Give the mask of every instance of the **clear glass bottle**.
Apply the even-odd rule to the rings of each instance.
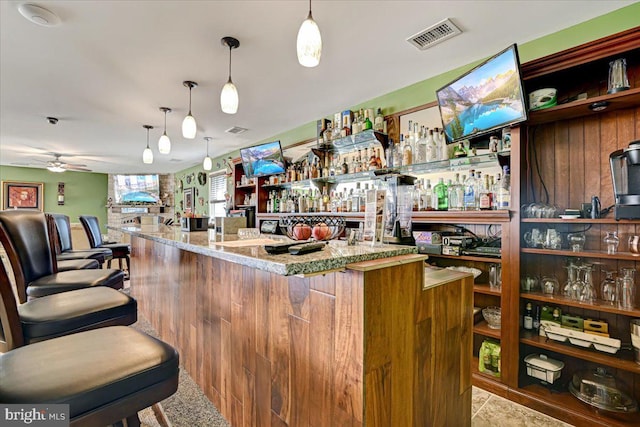
[[[394,145],[393,152],[393,167],[400,167],[403,165],[402,161],[403,157],[403,153],[402,151],[404,142],[404,138],[402,134],[400,134],[400,141]]]
[[[478,197],[478,205],[480,210],[491,210],[493,205],[493,194],[490,189],[489,180],[489,175],[484,175],[484,179],[481,183],[479,190]]]
[[[422,198],[423,198],[422,203],[424,210],[429,211],[434,210],[435,208],[433,202],[433,190],[430,181],[430,179],[426,179],[426,183],[423,189]]]
[[[613,231],[615,232],[606,232],[606,234],[603,240],[606,246],[607,252],[607,254],[616,254],[619,243],[619,239],[617,235],[617,232]]]
[[[374,119],[374,130],[375,130],[379,132],[384,132],[384,117],[381,108],[378,108]]]
[[[449,206],[448,209],[454,211],[459,211],[464,210],[464,187],[460,181],[460,174],[456,172],[455,176],[455,180],[452,185],[448,189],[448,202]]]
[[[464,210],[478,210],[477,187],[477,183],[475,175],[475,170],[472,169],[468,178],[464,183]]]
[[[511,200],[510,191],[510,181],[509,168],[505,165],[503,168],[503,175],[501,180],[500,185],[497,190],[496,196],[497,200],[496,207],[501,210],[508,210],[510,207],[510,198]]]
[[[413,151],[409,137],[405,139],[405,144],[403,148],[402,165],[404,166],[408,166],[412,164],[413,162]]]

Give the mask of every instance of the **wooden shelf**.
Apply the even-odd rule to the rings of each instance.
[[[585,360],[630,372],[640,375],[640,364],[635,363],[632,351],[626,350],[620,350],[614,355],[594,350],[585,349],[569,344],[562,343],[540,336],[535,333],[523,332],[520,341],[521,343],[544,349],[569,356]]]
[[[535,125],[576,118],[586,116],[604,113],[620,109],[635,107],[640,103],[640,88],[633,88],[628,90],[612,94],[609,94],[572,102],[541,110],[530,112],[527,125]],[[589,107],[596,102],[609,102],[608,107],[602,111],[592,111]]]
[[[640,254],[634,254],[627,252],[618,252],[614,254],[609,254],[603,251],[587,251],[575,252],[568,250],[539,249],[535,248],[521,248],[521,252],[524,253],[560,256],[586,258],[595,258],[619,260],[640,261]]]
[[[501,291],[500,289],[496,289],[490,288],[491,287],[487,284],[474,284],[474,285],[473,289],[475,293],[479,293],[488,295],[501,296]]]
[[[437,258],[442,258],[459,260],[470,261],[486,262],[493,263],[500,263],[502,262],[501,258],[495,257],[488,257],[473,256],[463,255],[457,256],[453,255],[433,254],[426,254],[430,257]]]
[[[521,297],[526,299],[552,303],[553,304],[563,305],[585,309],[611,313],[634,317],[640,317],[640,309],[626,309],[611,305],[603,301],[597,301],[593,303],[589,303],[573,300],[561,295],[550,295],[537,292],[521,292]]]
[[[501,336],[501,329],[494,329],[490,328],[485,320],[483,320],[472,326],[474,333],[493,338],[500,340]]]
[[[255,190],[256,188],[256,184],[247,184],[243,185],[238,185],[237,184],[236,189],[242,189]]]
[[[446,223],[483,224],[508,223],[510,219],[510,211],[506,210],[488,210],[486,211],[416,211],[412,212],[412,222],[421,223]]]
[[[510,389],[509,392],[511,399],[532,409],[547,413],[553,416],[577,425],[611,427],[640,425],[640,413],[614,415],[605,411],[600,411],[595,408],[590,406],[576,398],[570,392],[552,392],[547,388],[537,384],[522,387],[518,389]]]
[[[613,218],[601,218],[597,219],[585,218],[570,219],[554,218],[523,218],[520,222],[527,223],[543,223],[566,224],[640,224],[640,220],[636,220],[624,219],[616,220]]]
[[[473,356],[471,363],[472,363],[471,368],[472,376],[474,385],[481,387],[490,391],[494,391],[494,389],[502,389],[505,393],[507,389],[506,385],[502,384],[500,377],[496,377],[492,375],[484,373],[479,371],[479,357]]]

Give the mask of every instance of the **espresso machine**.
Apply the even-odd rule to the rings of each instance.
[[[615,205],[615,219],[640,219],[640,140],[630,142],[629,147],[618,150],[610,154],[610,164],[614,189]]]

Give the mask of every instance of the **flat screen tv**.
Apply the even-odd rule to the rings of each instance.
[[[241,149],[240,154],[243,167],[246,176],[250,178],[280,174],[285,172],[285,162],[282,151],[280,141],[275,141]]]
[[[160,198],[159,176],[156,174],[149,174],[145,175],[114,175],[114,195],[116,204],[154,204],[159,202]]]
[[[520,72],[517,45],[513,44],[442,88],[436,91],[443,126],[449,142],[455,142],[460,140],[473,138],[522,121],[527,120],[527,112]]]

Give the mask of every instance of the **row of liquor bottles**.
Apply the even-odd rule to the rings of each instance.
[[[412,191],[412,210],[417,211],[442,210],[460,211],[465,210],[483,210],[510,209],[510,177],[508,167],[504,166],[502,177],[499,173],[494,176],[488,174],[482,175],[481,171],[470,170],[468,175],[455,174],[455,180],[450,179],[445,182],[444,178],[438,178],[438,182],[432,187],[430,179],[417,180]],[[366,193],[370,190],[368,182],[363,187],[359,181],[355,187],[342,191],[328,191],[325,185],[322,190],[273,190],[269,192],[266,208],[267,213],[348,212],[364,212],[365,208]]]
[[[326,144],[334,140],[357,134],[363,131],[372,129],[387,134],[387,124],[380,107],[374,114],[374,108],[362,109],[358,111],[345,110],[334,114],[334,120],[322,119],[317,121],[317,132],[319,142]]]

